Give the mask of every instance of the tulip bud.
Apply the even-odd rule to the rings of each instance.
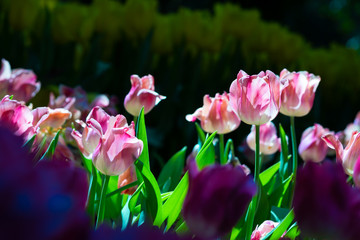
[[[231,230],[246,210],[250,201],[256,193],[256,186],[250,176],[246,175],[240,166],[234,167],[230,164],[226,165],[214,165],[208,166],[198,172],[196,167],[196,163],[192,161],[189,168],[189,188],[183,205],[182,214],[187,225],[192,232],[199,237],[205,239],[223,236]]]
[[[280,138],[277,137],[277,133],[275,125],[271,122],[269,122],[264,124],[260,125],[260,135],[259,133],[260,141],[260,152],[265,155],[269,155],[273,154],[278,151],[281,147],[281,143]],[[256,133],[255,132],[255,126],[253,125],[250,133],[247,137],[247,143],[250,148],[251,148],[254,152],[256,147],[255,138]]]
[[[313,126],[308,128],[303,132],[299,146],[298,152],[303,160],[306,161],[320,162],[324,160],[327,154],[328,150],[328,148],[326,144],[321,138],[324,134],[329,133],[329,129],[324,129],[320,124],[316,124]]]
[[[125,96],[124,105],[127,112],[134,116],[138,116],[140,112],[142,107],[144,107],[144,114],[148,113],[150,110],[162,100],[166,98],[166,97],[158,94],[155,90],[154,84],[154,80],[153,76],[149,74],[149,75],[145,76],[141,78],[137,75],[131,75],[131,82],[132,86],[129,93]]]
[[[239,115],[241,120],[248,124],[255,125],[261,125],[274,119],[278,114],[280,107],[280,96],[283,89],[288,84],[286,79],[280,80],[274,73],[268,70],[264,73],[263,71],[256,75],[249,76],[248,74],[241,70],[238,74],[236,80],[234,80],[230,87],[230,100],[232,107],[236,110]]]
[[[135,167],[134,165],[131,165],[125,172],[119,175],[118,182],[118,188],[124,187],[125,186],[131,183],[136,181],[137,179]],[[129,188],[121,192],[121,194],[126,194],[131,195],[136,191],[137,187],[138,186],[134,186],[134,187]]]
[[[290,72],[286,69],[283,69],[280,74],[280,80],[284,79],[288,81],[289,84],[286,86],[281,94],[281,105],[280,112],[285,115],[290,116],[294,116],[299,117],[307,115],[310,111],[313,105],[316,90],[320,82],[320,77],[309,73],[305,71],[295,72]]]
[[[204,131],[211,133],[217,131],[218,134],[223,134],[228,133],[234,131],[238,127],[240,123],[240,119],[235,111],[231,107],[229,103],[229,95],[225,92],[221,95],[217,93],[214,99],[205,94],[204,98],[204,106],[196,110],[194,114],[190,114],[186,116],[186,120],[193,122],[198,118],[201,122],[201,126]]]
[[[265,220],[261,225],[256,227],[256,228],[253,232],[251,236],[251,240],[260,240],[273,230],[279,223],[278,222],[274,222],[270,220]]]

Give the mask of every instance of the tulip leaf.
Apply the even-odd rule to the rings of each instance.
[[[142,140],[143,144],[143,150],[139,158],[138,159],[146,166],[150,169],[150,163],[149,158],[148,145],[146,129],[144,113],[144,107],[143,107],[140,112],[138,119],[137,117],[136,132],[136,137],[141,140]]]
[[[47,149],[43,155],[40,159],[39,161],[43,160],[45,158],[51,158],[54,154],[55,150],[58,140],[60,133],[61,130],[58,130],[56,134],[52,140],[51,141]]]
[[[138,187],[131,197],[129,201],[128,205],[130,212],[133,212],[135,208],[141,191],[144,185],[144,182],[142,182]]]
[[[199,143],[200,141],[201,145],[203,145],[205,141],[205,135],[202,129],[199,124],[195,122],[195,126],[198,134]]]
[[[286,238],[290,238],[291,240],[295,240],[300,234],[301,233],[299,228],[298,227],[296,221],[288,230],[285,235]]]
[[[216,135],[216,131],[206,138],[206,139],[204,143],[198,153],[195,159],[200,170],[205,167],[205,166],[210,165],[215,163],[215,149],[213,143],[213,141]]]
[[[33,144],[37,135],[38,134],[34,134],[33,136],[24,143],[22,147],[25,148],[30,151],[32,146],[33,146]]]
[[[110,194],[118,189],[118,176],[110,176],[110,177],[106,193],[108,194],[105,196],[106,201],[105,216],[106,219],[118,219],[121,213],[121,207],[122,195],[118,194],[112,194],[109,198],[107,195]]]
[[[162,213],[162,205],[161,198],[160,189],[156,180],[149,168],[144,164],[140,161],[137,160],[135,163],[136,168],[138,169],[141,174],[142,175],[145,187],[146,208],[147,212],[150,216],[149,216],[152,220],[154,225],[159,226],[161,225]]]
[[[278,171],[280,166],[280,162],[277,162],[277,163],[271,166],[262,172],[261,172],[259,176],[261,183],[263,186],[267,185],[277,172]]]
[[[277,186],[275,186],[273,190],[270,194],[269,200],[272,205],[279,207],[288,205],[287,204],[287,198],[288,196],[286,194],[288,191],[290,184],[292,180],[293,174],[291,174],[288,178],[281,182],[281,184],[277,184]]]
[[[189,179],[188,178],[188,173],[185,173],[185,174],[171,195],[167,200],[163,206],[163,213],[162,218],[163,216],[162,223],[167,217],[167,225],[166,229],[170,229],[178,217],[180,213],[182,208],[183,202],[187,193]]]
[[[275,240],[280,239],[280,238],[286,231],[293,221],[294,219],[294,213],[292,209],[281,222],[269,233],[262,239],[266,240],[264,239]]]
[[[284,180],[288,175],[289,162],[288,149],[287,137],[283,128],[281,124],[279,124],[279,128],[281,143],[280,163],[280,168],[279,172],[282,179]]]
[[[175,189],[176,185],[179,183],[183,170],[185,161],[186,153],[187,148],[185,147],[173,155],[170,159],[165,165],[159,175],[158,180],[159,186],[163,193],[164,192],[171,191]]]

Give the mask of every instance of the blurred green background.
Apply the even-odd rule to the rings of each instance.
[[[117,96],[120,100],[118,107],[119,113],[126,115],[122,102],[131,87],[130,74],[146,75],[151,73],[155,79],[156,92],[168,97],[146,116],[152,156],[160,165],[174,153],[186,145],[190,147],[197,141],[194,124],[186,122],[185,115],[202,106],[203,95],[213,96],[218,92],[228,91],[239,70],[243,69],[249,74],[256,74],[262,70],[270,69],[278,75],[283,68],[293,71],[306,70],[320,76],[322,80],[317,91],[313,109],[308,116],[296,120],[298,139],[304,129],[316,122],[335,131],[343,130],[348,123],[352,122],[360,106],[359,96],[360,92],[360,24],[360,3],[354,0],[288,1],[231,1],[131,0],[124,1],[110,0],[62,1],[58,0],[0,0],[0,57],[8,60],[13,68],[19,67],[33,69],[42,85],[42,90],[32,101],[36,106],[47,105],[49,91],[60,84],[71,86],[80,85],[89,92],[104,93]],[[239,145],[251,128],[244,123],[230,136]],[[275,121],[280,122],[288,129],[288,119],[280,114]]]

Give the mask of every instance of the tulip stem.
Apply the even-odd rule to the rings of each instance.
[[[99,205],[97,219],[96,223],[96,227],[95,228],[97,229],[103,221],[104,220],[105,210],[106,204],[105,203],[106,197],[105,199],[106,193],[106,192],[110,178],[111,177],[107,175],[103,175],[102,178],[102,188],[101,192]]]
[[[293,181],[295,184],[297,168],[298,164],[298,158],[296,138],[295,127],[295,120],[294,116],[290,116],[291,124],[291,132],[292,146],[293,164],[292,169],[293,167]]]
[[[92,222],[92,224],[94,224],[95,216],[95,198],[97,182],[97,171],[94,165],[92,164],[91,176],[90,180],[88,193],[87,206],[88,212],[91,218]],[[83,159],[86,161],[90,161],[92,160]]]
[[[224,154],[224,136],[223,134],[219,134],[219,150],[220,160],[220,164],[222,165],[226,164],[226,160],[227,160]]]
[[[247,226],[246,231],[246,240],[250,240],[253,229],[253,225],[256,211],[258,206],[258,202],[260,194],[260,186],[259,177],[261,164],[260,153],[260,125],[255,125],[256,127],[256,138],[255,159],[254,180],[258,188],[258,192],[253,198],[249,206],[249,209],[248,214],[246,217]]]

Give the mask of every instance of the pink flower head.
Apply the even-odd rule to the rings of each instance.
[[[280,80],[285,79],[290,83],[286,86],[281,94],[281,105],[280,112],[285,115],[290,116],[294,116],[299,117],[307,115],[310,111],[313,105],[316,90],[320,82],[320,77],[307,72],[307,71],[294,72],[290,72],[286,69],[283,69],[280,74]]]
[[[360,188],[360,155],[356,162],[354,168],[353,176],[353,180],[355,184],[356,187],[359,188]]]
[[[132,86],[129,93],[125,96],[124,105],[127,112],[134,116],[138,116],[142,107],[144,107],[144,114],[148,113],[150,110],[162,100],[166,98],[166,97],[158,94],[155,90],[154,84],[154,80],[153,76],[149,74],[149,75],[145,76],[141,78],[137,75],[131,75],[131,82]]]
[[[260,135],[259,133],[260,141],[260,151],[262,154],[269,155],[273,154],[278,151],[281,147],[281,143],[280,138],[277,137],[277,131],[275,125],[271,122],[269,122],[264,124],[260,125]],[[254,125],[253,125],[251,129],[251,131],[246,140],[249,147],[254,151],[255,151],[256,145],[255,141],[256,135],[256,129]]]
[[[358,112],[355,119],[353,123],[348,124],[344,131],[342,132],[343,136],[343,142],[345,146],[350,140],[352,136],[354,132],[360,131],[360,112]]]
[[[301,157],[304,161],[307,161],[320,162],[324,160],[327,154],[328,150],[327,144],[321,139],[322,136],[328,133],[330,133],[329,129],[324,129],[320,124],[316,124],[313,126],[308,128],[303,132],[299,146],[298,151]]]
[[[9,96],[5,96],[0,103],[0,124],[11,130],[14,134],[18,136],[22,136],[25,140],[29,139],[34,133],[35,135],[35,130],[32,123],[33,121],[33,116],[30,109],[23,103],[15,100],[10,100]]]
[[[62,108],[52,109],[48,107],[40,107],[35,109],[32,112],[34,118],[33,119],[33,124],[35,128],[36,129],[41,131],[49,129],[54,129],[55,131],[63,126],[67,119],[71,118],[71,112],[67,110]]]
[[[234,131],[238,127],[240,123],[240,119],[235,111],[231,107],[229,103],[229,96],[225,91],[222,95],[216,94],[215,98],[208,97],[210,95],[205,95],[203,100],[204,104],[203,107],[197,109],[194,114],[188,115],[186,117],[187,120],[192,122],[198,119],[201,121],[201,127],[207,132],[211,133],[217,131],[217,133],[222,134],[228,133]]]
[[[256,228],[253,232],[251,236],[251,240],[260,240],[273,230],[279,223],[278,222],[274,222],[270,220],[265,220],[261,225],[256,227]]]
[[[134,165],[132,164],[125,172],[119,175],[118,182],[118,188],[124,187],[125,186],[133,182],[137,181],[136,170]],[[129,188],[121,192],[122,194],[126,194],[131,195],[136,191],[137,187],[138,186],[134,186],[134,187]]]
[[[238,113],[241,120],[248,124],[255,125],[261,125],[274,119],[278,114],[280,107],[280,99],[281,93],[284,87],[287,86],[287,82],[284,78],[281,82],[278,77],[272,72],[268,70],[264,73],[263,71],[256,75],[249,76],[247,73],[241,70],[237,75],[237,79],[233,81],[230,87],[230,101],[232,106]]]
[[[86,123],[83,123],[84,129],[82,134],[74,130],[72,135],[77,143],[80,150],[86,158],[92,158],[93,163],[100,172],[107,175],[120,175],[128,169],[141,154],[143,147],[143,142],[135,137],[134,123],[132,122],[130,126],[128,125],[125,117],[121,115],[111,116],[107,114],[104,110],[99,107],[94,107],[86,118]]]
[[[2,67],[0,71],[0,93],[3,95],[7,94],[9,95],[13,95],[15,99],[26,102],[33,98],[40,89],[40,82],[36,82],[37,78],[33,71],[30,70],[20,69],[11,70],[9,62],[2,58]]]
[[[353,175],[354,168],[355,164],[358,159],[360,155],[360,132],[354,132],[349,142],[345,148],[344,150],[343,146],[340,141],[334,134],[330,133],[323,136],[322,138],[330,148],[335,149],[336,153],[337,160],[341,162],[344,168],[345,172],[349,175]]]

